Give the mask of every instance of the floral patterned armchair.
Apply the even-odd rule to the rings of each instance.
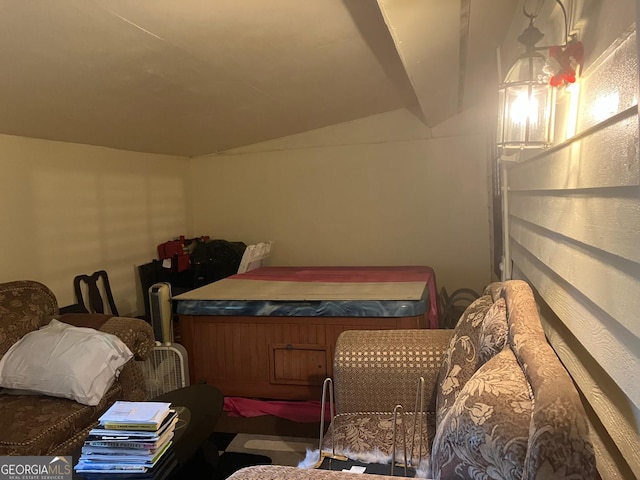
[[[147,396],[142,371],[133,359],[125,364],[116,380],[96,406],[87,406],[68,399],[36,394],[10,394],[2,389],[0,393],[0,409],[3,413],[0,419],[0,455],[69,455],[83,443],[90,429],[96,425],[98,417],[116,400],[146,400]],[[59,315],[57,300],[48,287],[36,281],[15,281],[0,284],[0,359],[4,356],[11,346],[28,333],[48,324],[52,318],[77,326],[94,328],[100,331],[116,335],[124,342],[134,355],[134,359],[141,360],[148,358],[154,345],[153,331],[149,324],[139,319],[96,314],[75,314]]]
[[[412,413],[404,416],[408,442],[414,437],[413,424],[427,426],[415,431],[415,438],[421,437],[428,445],[417,475],[439,479],[597,478],[593,449],[589,440],[587,419],[573,382],[548,343],[542,329],[532,291],[524,281],[510,281],[489,285],[481,297],[468,307],[453,330],[345,331],[337,342],[334,360],[334,377],[337,414],[324,438],[322,450],[365,462],[389,463],[393,433],[392,412],[396,404],[402,404],[407,412],[414,412],[418,378],[425,378],[424,407],[417,412],[427,422],[416,422]],[[238,472],[233,480],[264,477],[270,467],[261,467],[262,473],[252,470]],[[278,478],[295,478],[296,472],[280,473]],[[412,463],[417,464],[417,454],[408,450]],[[397,449],[396,461],[403,461],[402,449]],[[303,472],[298,477],[305,478],[312,472]]]

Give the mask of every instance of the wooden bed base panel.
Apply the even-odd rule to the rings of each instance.
[[[319,400],[323,380],[332,374],[332,362],[335,343],[340,333],[347,330],[417,329],[425,326],[424,315],[396,318],[345,317],[283,317],[179,315],[179,326],[183,344],[187,350],[191,383],[208,383],[220,388],[224,395],[271,399],[294,400]]]

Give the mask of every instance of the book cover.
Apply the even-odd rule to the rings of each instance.
[[[165,434],[156,442],[151,443],[135,442],[101,442],[107,445],[96,445],[86,442],[81,451],[82,454],[107,455],[154,455],[157,451],[162,449],[166,443],[173,438],[173,430]]]
[[[116,401],[99,419],[99,424],[107,429],[134,429],[156,430],[161,424],[164,419],[171,412],[170,408],[171,404],[166,402],[142,402]]]
[[[94,448],[108,450],[130,449],[133,450],[154,450],[158,448],[168,440],[174,436],[174,430],[167,430],[154,441],[142,439],[143,440],[94,440],[88,439],[84,444],[83,451],[87,448]]]
[[[169,415],[165,418],[160,426],[157,430],[130,430],[108,429],[103,426],[99,426],[90,430],[87,441],[97,440],[138,440],[157,441],[160,436],[167,430],[173,430],[178,420],[177,413],[171,409]]]
[[[161,457],[157,463],[151,468],[147,468],[146,471],[116,471],[108,470],[104,471],[88,470],[80,472],[86,480],[114,480],[115,477],[118,480],[163,480],[169,476],[173,470],[178,464],[173,450],[169,449],[167,453]]]
[[[173,442],[170,441],[154,455],[150,457],[135,457],[129,458],[125,456],[114,456],[108,459],[100,458],[96,458],[83,454],[79,460],[75,467],[76,472],[117,471],[144,472],[156,465]]]

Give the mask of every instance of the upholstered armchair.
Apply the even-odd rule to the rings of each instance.
[[[83,442],[90,428],[94,426],[99,416],[116,400],[145,400],[147,396],[142,373],[135,361],[147,359],[152,350],[154,342],[152,327],[143,320],[105,315],[83,314],[60,315],[55,295],[43,284],[33,281],[16,281],[0,284],[0,359],[6,356],[10,348],[28,334],[39,330],[54,318],[64,323],[82,327],[91,327],[100,332],[115,335],[134,356],[122,367],[111,385],[96,405],[81,404],[71,399],[39,394],[33,391],[17,391],[4,389],[0,390],[0,409],[3,413],[0,419],[0,455],[68,455]]]
[[[400,403],[408,413],[404,417],[409,460],[422,477],[475,479],[480,472],[496,472],[496,478],[512,479],[531,478],[596,478],[595,462],[585,413],[572,380],[545,339],[532,291],[524,281],[491,284],[481,297],[468,307],[453,330],[349,331],[342,333],[336,345],[334,363],[335,402],[337,413],[321,444],[324,455],[335,454],[366,463],[387,463],[392,459],[393,410]],[[424,423],[414,421],[414,412],[418,382],[421,376],[424,380],[424,402],[417,414]],[[426,442],[426,455],[419,456],[416,448],[411,452],[409,446],[416,438]],[[396,441],[396,462],[404,463],[404,440]],[[413,433],[413,424],[426,426]],[[314,464],[309,457],[306,465]]]
[[[323,440],[322,452],[326,455],[342,456],[367,463],[390,463],[393,458],[399,463],[405,464],[405,447],[409,466],[425,468],[435,430],[435,412],[438,368],[444,358],[451,334],[451,330],[399,330],[357,331],[345,331],[337,341],[334,359],[334,387],[336,414]]]

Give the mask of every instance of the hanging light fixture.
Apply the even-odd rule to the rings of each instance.
[[[549,83],[550,76],[545,71],[546,58],[538,51],[542,49],[535,46],[545,36],[533,23],[538,13],[528,13],[523,6],[523,12],[529,19],[529,25],[518,38],[519,42],[525,46],[525,51],[518,58],[499,88],[499,100],[497,145],[504,150],[513,150],[535,148],[544,148],[551,145],[553,139],[555,100],[555,90]]]

